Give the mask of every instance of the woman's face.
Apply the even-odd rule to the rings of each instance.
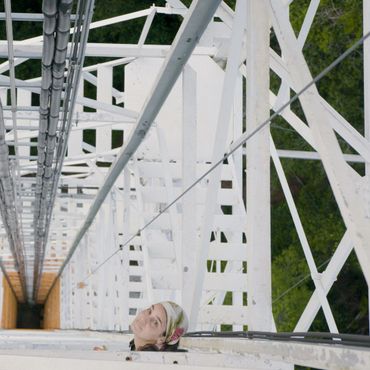
[[[144,310],[139,313],[131,324],[131,329],[134,334],[135,338],[135,343],[139,342],[147,344],[162,344],[165,338],[166,324],[167,319],[166,316],[166,312],[164,308],[161,304],[155,304],[150,307]]]

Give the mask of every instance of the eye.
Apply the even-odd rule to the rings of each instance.
[[[152,313],[152,309],[150,308],[148,308],[148,313],[151,314]]]

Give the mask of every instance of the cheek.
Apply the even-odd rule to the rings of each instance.
[[[145,334],[148,338],[155,339],[159,338],[160,337],[162,333],[160,329],[151,327],[152,326],[147,325],[143,330],[143,335],[145,332]]]
[[[141,321],[143,318],[144,314],[145,313],[141,312],[138,314],[137,315],[134,320],[135,321]]]
[[[134,319],[131,324],[130,326],[134,333],[135,332],[141,331],[140,327],[143,325],[138,325],[142,323],[142,314],[138,314]]]

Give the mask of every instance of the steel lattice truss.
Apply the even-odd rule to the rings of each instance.
[[[1,21],[6,24],[7,40],[0,41],[0,57],[9,59],[0,65],[0,95],[3,106],[0,133],[1,213],[2,217],[1,248],[3,270],[11,282],[19,300],[32,299],[43,303],[57,275],[61,280],[61,328],[127,329],[130,317],[152,300],[173,299],[181,302],[189,313],[192,328],[211,329],[227,323],[235,329],[274,330],[271,296],[270,199],[270,161],[274,164],[316,289],[296,326],[295,331],[307,331],[318,311],[322,307],[330,332],[339,332],[326,295],[354,247],[367,283],[370,278],[370,179],[355,172],[348,161],[370,162],[369,126],[369,41],[364,41],[365,136],[361,135],[324,99],[313,84],[298,97],[307,122],[297,116],[289,105],[280,112],[292,92],[301,92],[313,79],[302,51],[320,1],[312,0],[297,38],[289,20],[289,0],[238,0],[235,11],[219,0],[194,1],[188,10],[179,0],[168,0],[165,7],[158,6],[96,22],[92,21],[93,1],[44,0],[41,15],[17,14],[8,0]],[[281,156],[302,159],[321,159],[347,230],[324,272],[319,273],[280,160]],[[142,17],[146,19],[137,45],[93,43],[87,41],[88,31]],[[270,109],[276,112],[313,148],[311,152],[277,149],[267,126],[258,127],[270,117]],[[145,42],[153,21],[160,14],[181,16],[184,20],[172,45],[150,45]],[[43,21],[44,34],[39,37],[18,41],[12,39],[12,21]],[[40,60],[40,78],[17,79],[14,67],[31,59]],[[125,92],[113,88],[113,71],[124,71]],[[276,96],[269,88],[270,69],[282,80]],[[172,206],[168,205],[221,159],[220,163]],[[358,154],[349,156],[341,151],[336,135],[345,140]],[[84,58],[91,55],[112,60],[84,68]],[[268,45],[271,26],[281,49],[280,55]],[[112,132],[123,137],[123,147],[112,148]],[[96,89],[96,99],[84,97],[84,84]],[[95,130],[95,145],[84,140],[85,130]],[[247,158],[246,192],[243,186],[243,155]],[[232,294],[232,305],[223,305],[226,294]],[[364,35],[370,28],[369,21],[364,14]],[[14,147],[14,153],[8,153],[6,145]],[[231,152],[226,161],[222,161],[224,154]],[[247,137],[256,128],[257,132],[252,138]],[[37,146],[37,156],[31,149]]]

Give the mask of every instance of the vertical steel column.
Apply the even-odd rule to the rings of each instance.
[[[197,155],[197,102],[196,73],[189,65],[185,65],[183,73],[182,87],[183,91],[183,117],[182,140],[182,182],[183,191],[196,180]],[[196,194],[197,188],[195,187],[192,191],[188,192],[182,199],[182,292],[182,304],[186,312],[190,313],[193,295],[193,289],[195,282],[196,255],[198,242],[196,219],[193,214],[197,211]]]
[[[370,40],[368,37],[364,42],[363,48],[363,52],[364,78],[364,128],[365,138],[370,142]],[[370,30],[370,0],[363,0],[363,35],[367,34]],[[368,195],[370,192],[370,162],[365,162],[365,174],[367,183],[367,187]],[[368,287],[368,296],[370,297],[370,287]],[[368,204],[368,212],[369,214],[370,204]],[[370,310],[370,299],[369,300],[369,312]],[[370,199],[368,199],[368,203],[370,203]],[[370,321],[370,314],[369,319]],[[370,328],[370,322],[369,325]]]
[[[88,283],[91,293],[90,302],[91,300],[91,305],[90,309],[91,315],[91,329],[96,331],[99,327],[99,302],[100,296],[99,283],[101,279],[99,271],[90,277]],[[89,239],[89,274],[97,267],[100,262],[99,255],[99,249],[100,241],[99,236],[96,231],[98,228],[97,224],[99,220],[97,220],[88,231]]]
[[[74,318],[75,318],[75,329],[84,329],[85,313],[85,290],[81,282],[85,275],[85,271],[84,267],[85,263],[84,256],[84,250],[86,247],[86,234],[81,242],[81,247],[75,257],[75,267],[76,285],[75,292],[76,300],[75,304],[77,307]]]
[[[105,290],[106,288],[105,299],[105,306],[108,312],[107,319],[107,323],[106,323],[108,330],[114,330],[114,308],[116,299],[115,292],[115,275],[116,269],[115,269],[118,256],[116,255],[107,262],[105,268],[103,268],[105,275],[104,279],[106,283]],[[104,246],[100,246],[109,256],[117,250],[116,239],[114,235],[116,233],[114,216],[115,218],[115,211],[113,210],[114,204],[114,190],[112,190],[106,199],[107,207],[107,216],[105,220],[105,229],[106,235],[105,239],[107,244]]]
[[[93,302],[94,295],[92,286],[92,282],[91,279],[88,283],[87,281],[87,286],[88,306],[89,306],[87,310],[88,319],[87,326],[88,329],[93,330],[93,324],[94,326],[93,319],[93,308],[94,300]],[[91,246],[94,242],[92,241],[91,232],[91,231],[87,233],[86,234],[86,255],[86,273],[87,275],[91,272],[92,268],[92,264],[93,262],[91,256]]]
[[[110,261],[111,265],[111,277],[112,285],[110,294],[112,298],[112,318],[113,316],[112,330],[120,330],[120,288],[121,284],[120,277],[121,273],[120,262],[120,257],[117,253]],[[110,202],[110,213],[111,221],[110,225],[111,231],[111,250],[113,254],[119,247],[118,239],[119,229],[117,223],[117,193],[114,189],[111,191]]]
[[[129,296],[129,271],[130,267],[129,262],[129,246],[125,246],[125,248],[119,253],[121,258],[122,263],[121,284],[121,295],[120,299],[121,303],[120,308],[120,313],[122,320],[122,330],[127,330],[129,327],[129,304],[128,300]],[[126,240],[130,234],[130,230],[131,214],[130,210],[131,206],[130,196],[131,188],[130,190],[131,182],[131,174],[130,170],[126,167],[123,172],[123,187],[124,191],[123,206],[123,215],[122,220],[119,221],[122,226],[122,232],[123,236],[122,240]]]
[[[97,73],[97,101],[109,104],[112,104],[112,97],[113,75],[113,68],[104,66],[98,66]],[[112,146],[112,131],[111,126],[105,126],[96,128],[96,152],[101,153],[111,150]]]
[[[165,135],[160,127],[156,126],[156,130],[161,162],[162,166],[163,179],[165,183],[166,200],[168,204],[175,198],[173,179],[171,172],[170,163],[170,158]],[[175,252],[175,257],[180,280],[182,276],[180,269],[182,265],[181,240],[181,234],[180,223],[179,219],[178,212],[175,207],[170,207],[168,210],[170,221],[170,226],[172,233],[172,242]]]
[[[70,323],[70,328],[78,328],[78,323],[76,319],[78,312],[78,305],[79,303],[77,297],[77,291],[76,284],[77,286],[76,271],[76,257],[74,257],[68,267],[69,281],[70,291],[69,289],[70,295],[70,311],[69,309],[70,320],[69,325]]]
[[[270,191],[270,162],[269,139],[269,127],[267,126],[248,141],[247,146],[247,243],[248,249],[247,258],[249,330],[261,330],[270,331],[272,327],[271,278]],[[248,0],[247,5],[247,74],[246,108],[247,120],[247,132],[255,129],[258,125],[269,117],[269,36],[270,24],[268,3],[264,0]]]
[[[153,286],[152,277],[152,271],[151,260],[149,256],[148,245],[148,236],[150,237],[150,230],[142,230],[140,233],[141,244],[143,259],[143,268],[144,270],[142,278],[144,279],[145,285],[145,292],[144,297],[148,302],[153,302],[154,298]],[[140,181],[140,173],[137,159],[135,159],[134,166],[134,173],[136,193],[137,206],[139,211],[143,214],[145,210],[143,196],[143,187]],[[146,219],[143,217],[139,222],[139,227],[141,228],[145,225]]]
[[[61,277],[60,276],[61,282],[61,306],[60,315],[61,313],[60,322],[60,329],[67,329],[71,328],[71,296],[70,269],[66,269]]]
[[[106,296],[108,289],[108,285],[112,283],[108,281],[106,270],[107,266],[105,266],[99,270],[97,275],[98,279],[98,313],[97,311],[98,319],[97,326],[102,330],[108,330],[108,325],[107,325],[109,312],[107,308],[106,301]],[[100,265],[106,257],[107,252],[105,250],[104,245],[105,247],[107,233],[106,231],[107,227],[106,223],[107,213],[107,205],[105,201],[99,211],[97,223],[97,239],[100,243],[96,245],[96,249],[99,263]]]
[[[68,141],[68,156],[71,157],[81,155],[83,154],[82,146],[83,138],[83,130],[72,130],[71,128],[71,130]],[[84,80],[81,74],[80,80],[79,87],[78,85],[77,99],[84,96]],[[74,112],[74,116],[78,118],[79,113],[84,111],[83,110],[83,105],[75,103],[75,107]],[[78,121],[74,123],[77,127]]]
[[[237,79],[234,103],[233,116],[233,138],[237,138],[243,133],[243,82],[244,78],[241,74]],[[240,198],[242,204],[243,195],[243,147],[233,153],[232,158],[229,158],[229,164],[233,174],[234,180],[233,188],[239,189]],[[243,306],[243,292],[232,292],[232,303],[236,306]],[[232,265],[231,271],[239,272],[243,270],[243,261],[233,261],[228,263]],[[232,243],[238,244],[243,243],[243,232],[235,232],[232,236]],[[232,213],[235,214],[241,213],[242,214],[245,212],[244,205],[240,204],[240,208],[236,206],[232,206]],[[243,331],[243,325],[233,325],[233,330],[238,331]]]
[[[81,314],[82,318],[81,322],[83,329],[90,329],[90,317],[91,313],[90,309],[91,301],[91,296],[89,292],[89,283],[85,284],[81,284],[81,292],[82,310]],[[88,233],[84,235],[83,244],[81,251],[79,263],[80,263],[79,269],[82,273],[82,280],[88,273],[88,259],[89,239],[89,235]]]
[[[213,145],[212,158],[212,163],[216,163],[221,158],[225,152],[230,126],[230,120],[235,92],[241,57],[241,50],[243,42],[245,15],[245,0],[239,0],[236,5],[236,13],[232,29],[231,43],[230,45],[220,104],[215,137]],[[205,209],[202,222],[201,241],[198,250],[196,274],[193,302],[190,314],[190,329],[194,330],[198,320],[198,315],[200,310],[207,260],[209,252],[210,238],[214,222],[214,218],[216,211],[217,198],[220,186],[221,174],[221,170],[222,166],[220,165],[210,174],[205,203]]]
[[[15,178],[13,184],[17,182],[20,183],[19,178],[20,177],[18,153],[17,113],[17,101],[15,81],[15,69],[14,58],[12,18],[11,13],[12,13],[10,0],[5,0],[4,5],[6,16],[6,33],[8,48],[9,74],[10,78],[10,98],[12,117],[14,141],[14,149],[16,157]],[[26,299],[29,294],[27,291],[27,285],[24,261],[24,248],[22,234],[20,226],[22,225],[19,218],[18,201],[16,187],[15,187],[10,191],[4,192],[8,194],[5,199],[9,197],[12,193],[12,208],[14,207],[13,216],[3,220],[4,222],[9,222],[12,230],[12,235],[8,234],[8,239],[10,244],[14,250],[16,256],[16,260],[19,270],[19,276],[21,281],[21,285],[24,296]],[[1,119],[5,128],[5,122],[2,117]],[[8,203],[11,199],[7,199]],[[9,208],[9,204],[7,204],[7,208]]]

